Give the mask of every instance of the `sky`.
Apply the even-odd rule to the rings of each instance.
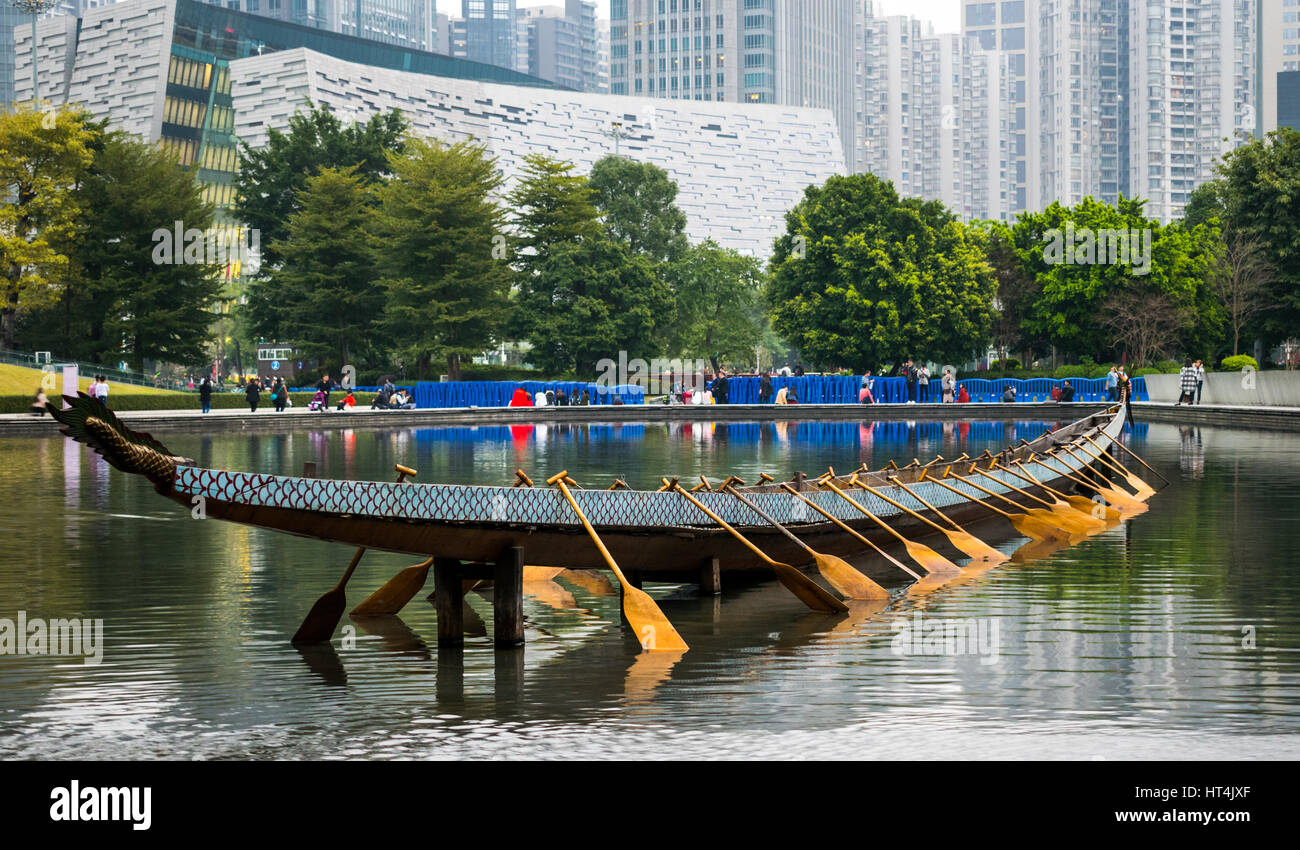
[[[934,23],[936,33],[960,32],[960,14],[961,0],[876,0],[885,15],[908,14]],[[461,11],[461,0],[436,0],[439,11],[450,15],[459,16]],[[563,0],[518,0],[517,5],[525,7],[534,6],[563,5]],[[608,0],[597,0],[599,17],[608,19]],[[787,2],[797,2],[800,0],[787,0]]]

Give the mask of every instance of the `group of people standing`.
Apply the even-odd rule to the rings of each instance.
[[[1184,364],[1180,370],[1180,395],[1175,407],[1184,403],[1190,405],[1200,405],[1202,391],[1205,379],[1205,370],[1201,359],[1186,358]]]

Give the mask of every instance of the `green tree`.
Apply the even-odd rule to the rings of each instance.
[[[1144,214],[1144,200],[1122,198],[1113,206],[1088,197],[1071,208],[1055,203],[1039,213],[1021,215],[1011,230],[1022,273],[1034,278],[1028,303],[1022,306],[1021,333],[1055,347],[1066,355],[1088,356],[1102,362],[1109,353],[1123,353],[1123,343],[1117,340],[1108,312],[1142,303],[1173,311],[1177,316],[1173,336],[1190,349],[1214,348],[1222,322],[1207,283],[1214,236],[1208,224],[1189,229],[1176,224],[1164,227]],[[1127,262],[1120,242],[1110,235],[1128,234]],[[1136,292],[1141,298],[1118,298]],[[1156,352],[1160,346],[1142,346]]]
[[[193,366],[206,359],[204,347],[210,338],[209,329],[215,318],[212,308],[221,290],[222,253],[231,260],[229,245],[217,246],[217,238],[223,231],[213,229],[213,205],[203,200],[193,169],[179,169],[171,158],[154,146],[122,133],[111,133],[105,139],[80,190],[82,214],[73,256],[86,289],[91,357],[112,362],[124,358],[136,369],[142,369],[146,359]],[[194,238],[186,245],[175,244],[175,223]]]
[[[354,166],[341,169],[327,168],[309,179],[299,195],[299,210],[289,218],[287,239],[272,246],[283,262],[271,273],[270,280],[281,300],[269,308],[279,313],[278,319],[285,341],[292,341],[305,356],[316,358],[337,356],[339,367],[354,363],[354,356],[372,335],[370,324],[378,318],[384,301],[383,290],[377,283],[367,235],[373,204],[365,183]]]
[[[388,172],[388,154],[402,150],[409,123],[398,110],[374,115],[364,124],[357,122],[345,126],[326,106],[307,103],[308,110],[297,110],[290,119],[288,133],[271,128],[266,144],[257,150],[242,144],[235,188],[237,192],[236,216],[248,226],[260,231],[263,268],[268,270],[280,263],[281,257],[272,246],[285,240],[287,223],[299,207],[298,195],[312,176],[322,169],[355,166],[357,175],[367,184],[384,178]]]
[[[658,354],[661,343],[655,331],[671,326],[674,308],[672,294],[650,259],[636,254],[603,232],[587,179],[574,173],[573,165],[538,156],[529,158],[521,179],[509,196],[519,252],[516,257],[517,294],[512,332],[533,344],[531,359],[543,368],[558,373],[593,374],[597,361],[627,350],[633,357]]]
[[[988,341],[996,283],[974,237],[941,203],[899,198],[892,184],[869,174],[831,177],[824,185],[808,187],[803,198],[786,216],[787,232],[776,240],[765,296],[776,331],[816,363],[864,370],[910,356],[963,362]]]
[[[57,285],[70,269],[68,251],[76,225],[78,201],[74,186],[92,161],[92,149],[98,130],[82,113],[64,109],[55,113],[53,122],[39,112],[18,110],[0,114],[0,185],[6,188],[0,200],[0,264],[3,292],[0,302],[0,347],[13,349],[19,314],[51,305],[58,297]]]
[[[630,357],[652,356],[661,350],[662,338],[658,331],[670,323],[674,307],[672,294],[646,257],[632,255],[625,246],[600,235],[594,239],[559,244],[545,252],[532,264],[533,274],[521,282],[516,303],[516,328],[534,345],[530,357],[540,368],[555,374],[572,373],[580,378],[594,377],[597,361],[607,357],[617,360],[619,351],[627,351]]]
[[[504,228],[504,215],[492,197],[501,184],[495,158],[489,157],[484,146],[464,141],[453,145],[410,138],[403,154],[389,156],[393,178],[375,189],[379,203],[373,222],[375,265],[386,293],[382,319],[375,330],[388,336],[400,354],[413,360],[422,379],[435,358],[445,359],[450,379],[459,379],[461,359],[481,353],[493,344],[507,314],[511,269],[496,249]]]
[[[687,248],[680,259],[673,263],[668,274],[677,303],[675,327],[679,337],[674,347],[686,358],[709,358],[716,372],[721,360],[750,360],[762,334],[762,271],[758,260],[719,246],[710,239]]]
[[[1292,335],[1300,324],[1300,201],[1300,131],[1284,127],[1226,153],[1216,168],[1217,178],[1197,189],[1184,213],[1187,225],[1201,224],[1216,217],[1228,238],[1259,245],[1259,259],[1273,270],[1265,296],[1275,307],[1266,311],[1258,311],[1243,329],[1248,335],[1257,335],[1272,343]]]
[[[619,156],[608,156],[596,161],[590,173],[590,184],[596,206],[604,218],[604,225],[610,237],[625,244],[634,254],[643,254],[655,263],[678,259],[686,250],[689,244],[684,234],[686,216],[675,204],[678,186],[662,168],[649,163],[643,163]]]

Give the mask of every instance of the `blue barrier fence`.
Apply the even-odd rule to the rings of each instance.
[[[508,405],[516,388],[524,388],[532,398],[539,391],[563,389],[573,403],[587,390],[590,404],[613,404],[616,396],[625,404],[645,404],[644,389],[634,385],[608,387],[586,382],[548,382],[469,381],[465,382],[419,382],[412,392],[417,408],[503,407]],[[774,395],[784,386],[792,390],[801,404],[857,404],[862,376],[831,376],[807,375],[799,377],[771,377]],[[1000,402],[1008,384],[1017,387],[1017,402],[1050,401],[1052,388],[1063,385],[1064,379],[1047,378],[990,380],[974,378],[958,380],[958,386],[966,388],[972,402]],[[734,404],[758,404],[760,379],[754,375],[728,378],[728,402]],[[900,377],[875,377],[874,396],[878,403],[903,403],[909,400],[905,380]],[[1094,379],[1069,379],[1075,390],[1074,401],[1106,401],[1106,378]],[[918,387],[919,402],[941,402],[941,381],[932,378],[923,391]],[[1144,377],[1132,378],[1134,401],[1149,401]],[[357,391],[377,391],[379,387],[357,387]],[[314,386],[290,390],[311,392]]]
[[[579,400],[583,392],[587,392],[590,404],[597,405],[613,404],[616,397],[624,404],[644,404],[644,391],[640,387],[628,385],[609,387],[583,382],[552,382],[467,381],[463,382],[421,382],[415,386],[415,404],[420,408],[507,407],[516,388],[523,388],[532,398],[540,391],[564,391],[571,403]]]
[[[778,376],[771,378],[774,394],[784,387],[792,388],[801,404],[824,404],[857,403],[862,376],[818,376],[784,377]],[[966,388],[972,402],[1000,402],[1007,385],[1016,386],[1017,402],[1050,401],[1052,388],[1064,385],[1064,379],[1037,378],[987,380],[978,378],[959,380],[957,386]],[[897,377],[875,377],[873,396],[877,403],[903,403],[909,400],[905,378]],[[752,376],[728,378],[728,402],[736,404],[758,404],[760,378]],[[1075,390],[1074,401],[1106,401],[1106,378],[1094,379],[1068,379]],[[917,386],[918,401],[936,403],[941,401],[941,385],[939,379],[933,377],[923,390]],[[1134,401],[1149,401],[1144,377],[1132,378]]]

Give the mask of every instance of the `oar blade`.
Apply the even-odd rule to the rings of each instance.
[[[816,564],[822,576],[842,595],[850,599],[865,600],[889,599],[891,595],[887,590],[866,576],[842,559],[835,556],[818,553],[814,556]]]
[[[623,608],[624,614],[645,651],[660,652],[681,652],[689,648],[655,602],[647,593],[627,584],[624,588],[623,599]]]
[[[410,566],[400,571],[351,611],[351,615],[357,617],[377,617],[397,614],[426,584],[429,570],[433,562],[431,558],[422,563]]]
[[[331,638],[346,606],[345,592],[340,588],[335,588],[321,596],[312,607],[292,639],[293,644],[314,644],[326,642]]]
[[[807,605],[810,609],[827,613],[845,613],[849,608],[840,600],[818,585],[810,578],[791,565],[773,561],[773,568],[780,583]]]
[[[910,557],[932,574],[941,575],[957,575],[962,572],[954,563],[936,551],[924,544],[913,541],[907,541],[905,547]]]
[[[945,532],[953,546],[967,555],[974,559],[989,562],[999,562],[1007,560],[1008,556],[967,532],[954,530]]]

